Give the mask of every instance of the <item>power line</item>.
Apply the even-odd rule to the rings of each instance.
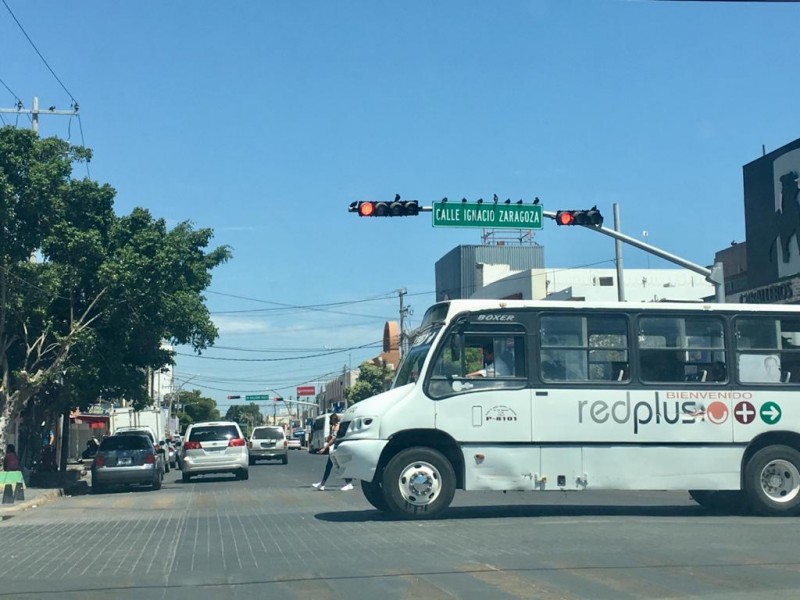
[[[347,352],[354,350],[375,347],[382,347],[383,341],[373,342],[359,346],[327,352],[295,357],[271,358],[256,359],[221,357],[213,357],[176,352],[175,355],[195,358],[209,360],[240,362],[276,362],[283,361],[298,360],[310,358],[314,358]]]
[[[7,3],[6,0],[2,0],[3,3],[11,16],[18,26],[21,31],[47,68],[62,88],[69,96],[73,103],[78,104],[75,98],[55,72],[44,57],[28,34]]]

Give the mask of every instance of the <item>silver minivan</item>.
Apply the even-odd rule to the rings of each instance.
[[[288,464],[288,442],[283,428],[279,426],[259,426],[254,428],[248,444],[250,459],[250,464],[255,464],[257,460],[261,459],[270,460],[281,460],[283,464]]]
[[[238,423],[226,421],[192,423],[186,430],[181,448],[181,456],[182,482],[187,483],[193,475],[219,473],[232,473],[239,479],[245,480],[249,478],[249,450]]]

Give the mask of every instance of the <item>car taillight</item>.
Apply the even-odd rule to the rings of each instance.
[[[245,440],[241,438],[234,438],[229,441],[228,447],[238,447],[245,446]]]
[[[105,465],[105,458],[103,454],[99,453],[94,457],[94,462],[95,466],[100,467],[104,467]]]
[[[284,444],[283,442],[284,448],[288,448],[288,440],[284,440]]]
[[[153,453],[149,453],[145,455],[144,459],[144,463],[147,464],[154,464],[155,462],[155,454]]]
[[[200,442],[194,441],[186,441],[184,445],[184,449],[187,450],[199,449],[202,447],[201,446]]]

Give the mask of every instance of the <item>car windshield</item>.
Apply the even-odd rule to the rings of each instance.
[[[399,366],[397,374],[392,384],[392,388],[399,387],[418,380],[425,360],[431,348],[432,343],[441,329],[442,324],[437,324],[427,329],[422,331],[417,334],[413,341],[410,349]]]
[[[216,425],[214,426],[203,426],[192,429],[189,439],[191,441],[203,442],[204,441],[225,441],[239,437],[238,431],[234,425]]]
[[[255,439],[269,439],[282,438],[284,434],[282,429],[277,427],[271,427],[267,428],[258,428],[254,430],[252,438]]]

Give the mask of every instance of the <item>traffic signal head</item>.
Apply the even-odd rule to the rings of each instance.
[[[356,212],[362,217],[376,217],[415,216],[419,214],[419,205],[418,201],[401,201],[397,200],[392,202],[382,202],[364,201],[350,203],[349,212]]]
[[[590,210],[564,210],[556,212],[556,221],[559,226],[573,225],[579,225],[602,226],[604,218],[599,211],[594,207]]]
[[[239,395],[229,395],[228,394],[227,399],[239,399],[242,397]]]

